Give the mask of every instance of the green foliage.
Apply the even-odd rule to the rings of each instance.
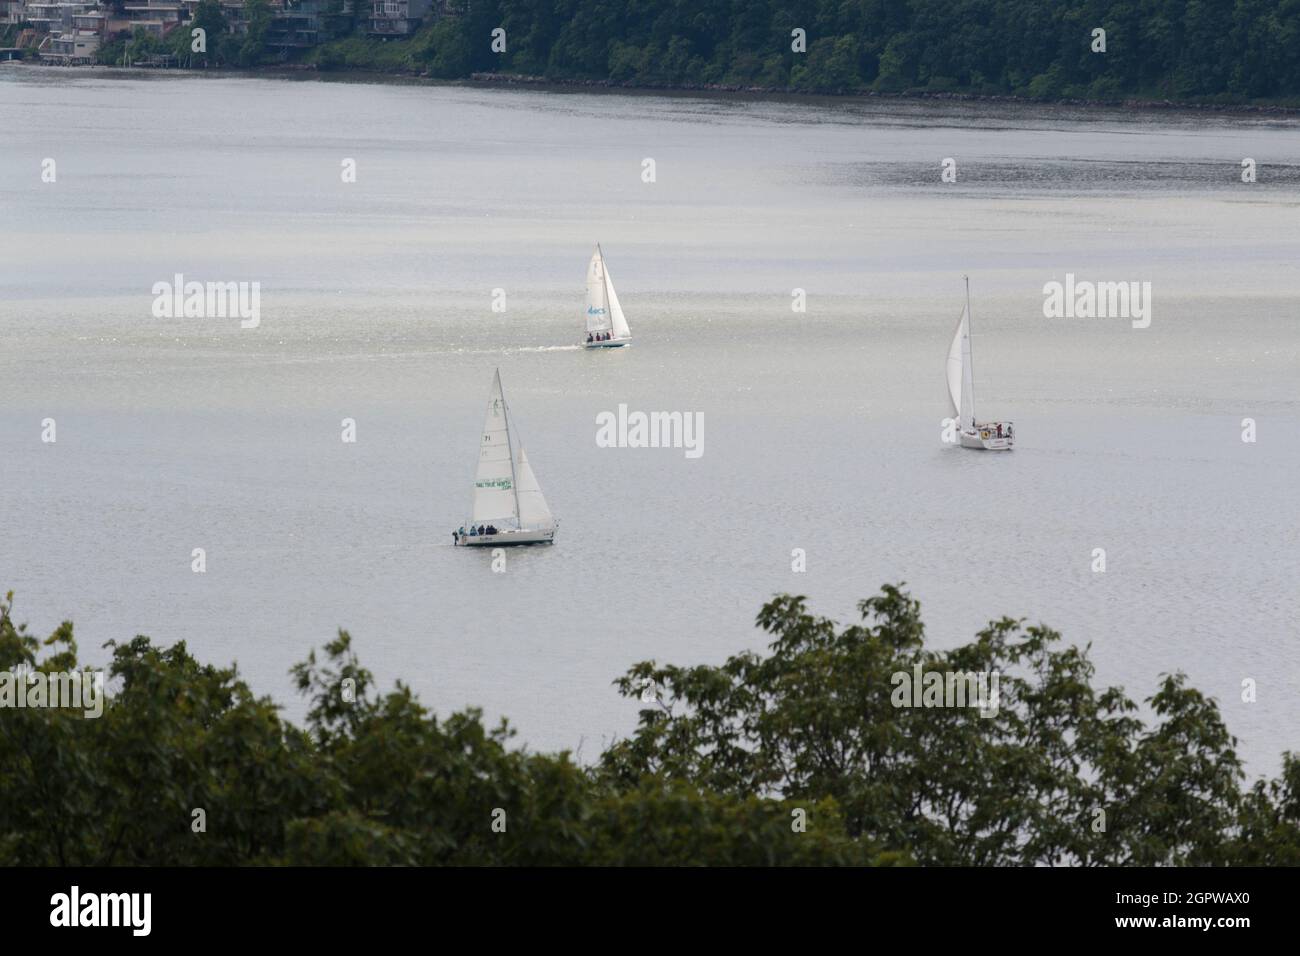
[[[1300,94],[1300,0],[1201,0],[1183,5],[1156,0],[1089,0],[1067,4],[1030,0],[820,0],[751,0],[742,4],[721,0],[646,0],[633,4],[575,0],[549,5],[529,0],[489,0],[471,5],[472,69],[544,75],[558,79],[608,79],[620,83],[697,85],[723,83],[822,91],[933,89],[1010,93],[1034,96],[1147,94],[1176,97],[1294,97]],[[503,24],[510,39],[506,54],[486,54],[488,30]],[[1092,29],[1107,30],[1107,52],[1092,53]],[[807,52],[791,51],[791,30],[806,30]]]
[[[379,72],[428,73],[434,77],[452,79],[467,76],[470,71],[470,44],[463,18],[435,20],[422,26],[409,40],[388,41],[357,35],[327,43],[310,52],[305,61],[323,71],[350,69]]]
[[[201,665],[179,644],[163,650],[141,637],[114,647],[110,674],[116,690],[100,719],[86,719],[79,710],[0,709],[0,865],[492,865],[765,863],[866,865],[878,861],[870,842],[848,838],[831,800],[807,803],[807,832],[794,832],[789,809],[774,801],[732,799],[676,783],[646,780],[625,792],[609,790],[564,755],[534,755],[507,746],[513,732],[505,723],[489,731],[476,710],[438,720],[401,685],[385,696],[374,695],[372,677],[356,660],[349,636],[341,631],[319,664],[314,655],[293,669],[298,685],[311,701],[306,731],[282,721],[271,701],[253,696],[234,670]],[[41,642],[11,621],[11,596],[0,604],[0,666],[64,670],[77,665],[71,624],[65,622],[44,643],[53,650],[39,661]],[[503,833],[492,828],[496,808],[505,810]],[[204,810],[205,831],[195,832],[195,809]]]
[[[1282,776],[1272,781],[1258,781],[1244,798],[1241,816],[1240,857],[1238,862],[1251,865],[1280,866],[1300,866],[1300,756],[1287,752],[1283,757]]]
[[[715,667],[637,664],[617,683],[622,693],[633,696],[650,679],[662,690],[665,706],[642,710],[638,731],[603,754],[600,770],[611,786],[626,787],[645,777],[693,781],[710,791],[742,798],[772,795],[789,800],[815,796],[835,799],[851,836],[869,838],[888,850],[907,852],[923,865],[1212,864],[1255,861],[1298,853],[1296,793],[1300,775],[1290,761],[1283,781],[1257,785],[1244,802],[1238,787],[1242,769],[1215,703],[1187,686],[1181,675],[1167,676],[1148,703],[1159,723],[1148,729],[1136,715],[1139,706],[1114,687],[1095,692],[1086,651],[1058,647],[1058,633],[1005,618],[991,624],[970,644],[945,652],[926,651],[918,604],[895,586],[861,603],[862,623],[845,628],[806,613],[803,598],[782,596],[762,608],[757,623],[775,637],[768,655],[740,654]],[[999,706],[992,716],[971,708],[895,706],[895,674],[911,676],[918,665],[924,672],[999,673]],[[1247,826],[1272,837],[1267,851],[1243,838]]]
[[[863,623],[844,628],[806,613],[802,598],[780,596],[762,608],[757,623],[775,638],[767,655],[741,654],[715,668],[638,664],[616,683],[629,696],[653,677],[667,704],[643,711],[635,735],[610,747],[594,768],[580,767],[566,754],[537,754],[513,747],[508,723],[489,729],[475,709],[437,718],[402,684],[380,695],[344,631],[292,671],[310,706],[303,729],[284,721],[272,701],[254,696],[234,669],[201,664],[180,643],[164,650],[143,637],[111,646],[111,697],[98,720],[58,708],[0,708],[0,865],[854,865],[1034,863],[1300,863],[1300,761],[1287,754],[1282,777],[1239,791],[1241,770],[1215,705],[1176,676],[1166,677],[1149,703],[1158,723],[1149,729],[1135,716],[1137,705],[1114,688],[1094,692],[1086,652],[1057,648],[1057,634],[1005,619],[992,624],[970,644],[947,652],[926,651],[918,604],[896,587],[861,603]],[[918,663],[928,668],[1004,669],[997,716],[950,708],[898,708],[891,703],[892,674]],[[62,672],[78,666],[72,623],[64,622],[43,642],[13,621],[11,594],[0,602],[0,667]],[[1108,810],[1105,832],[1091,826],[1098,806]]]
[[[639,0],[635,3],[577,0],[546,4],[531,0],[482,0],[430,18],[411,38],[384,41],[366,36],[368,18],[361,13],[343,14],[341,0],[332,0],[321,21],[323,45],[298,55],[317,68],[430,74],[447,80],[487,72],[646,86],[746,86],[819,92],[919,90],[1019,95],[1042,99],[1088,97],[1112,100],[1133,96],[1216,101],[1300,100],[1300,0],[1203,0],[1173,4],[1160,0],[1087,0],[1068,4],[1034,0],[751,0]],[[265,0],[245,0],[246,38],[229,34],[217,0],[203,0],[194,22],[209,30],[208,63],[254,66],[266,59],[266,28],[272,13]],[[492,52],[488,38],[497,26],[507,30],[507,51]],[[805,29],[807,52],[793,52],[791,31]],[[1092,52],[1093,29],[1106,30],[1106,52]],[[175,31],[177,53],[188,55],[188,32]],[[104,49],[100,62],[109,62],[114,50]]]
[[[833,38],[821,38],[812,42],[806,58],[800,58],[792,70],[790,77],[790,87],[797,89],[838,92],[851,90],[862,86],[859,75],[857,41],[852,35]]]
[[[202,0],[195,9],[194,15],[190,23],[174,30],[171,36],[174,40],[176,53],[187,66],[194,67],[204,66],[218,62],[218,57],[221,47],[221,39],[228,31],[228,24],[219,0]],[[206,52],[193,52],[194,29],[204,29]]]
[[[19,35],[26,29],[32,27],[28,21],[21,21],[10,24],[0,24],[0,47],[12,47],[16,46]]]
[[[465,32],[465,24],[460,20],[444,20],[436,23],[427,31],[427,40],[419,55],[428,65],[428,69],[433,76],[441,78],[456,78],[468,75],[470,60],[470,41]]]
[[[268,0],[244,0],[244,16],[248,24],[247,36],[243,39],[234,58],[234,62],[241,67],[256,66],[266,54],[266,36],[272,15]]]

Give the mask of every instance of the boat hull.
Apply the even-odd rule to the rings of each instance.
[[[982,428],[978,431],[961,431],[960,436],[960,443],[962,447],[994,451],[1008,451],[1013,449],[1014,439],[1004,433],[1001,437],[996,434],[996,423],[994,429]]]
[[[620,340],[610,340],[597,342],[583,343],[584,348],[589,349],[612,348],[618,348],[629,344],[630,340],[626,339]]]
[[[463,535],[454,543],[461,547],[498,547],[515,545],[553,543],[557,528],[541,530],[500,531],[495,534],[473,535]]]

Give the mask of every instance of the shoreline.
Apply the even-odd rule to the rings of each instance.
[[[875,99],[889,101],[919,101],[997,103],[1010,105],[1067,106],[1089,109],[1209,112],[1254,115],[1283,115],[1300,116],[1300,106],[1288,106],[1277,104],[1215,103],[1134,97],[1117,100],[1100,100],[1062,97],[1039,99],[1011,94],[986,94],[955,90],[950,91],[907,90],[893,93],[870,90],[848,90],[833,92],[812,92],[785,88],[720,84],[631,84],[610,80],[557,79],[516,74],[490,73],[472,73],[467,82],[473,85],[523,86],[540,88],[608,90],[618,92],[683,93],[765,98],[800,97],[834,100]]]
[[[278,64],[252,68],[214,67],[200,70],[173,68],[125,67],[103,64],[75,67],[11,59],[0,65],[94,72],[119,76],[181,74],[187,76],[230,76],[335,81],[353,80],[381,84],[458,86],[471,88],[517,87],[556,92],[580,91],[631,94],[684,94],[712,98],[782,99],[791,98],[831,101],[874,100],[888,102],[920,102],[998,104],[1013,106],[1061,106],[1090,110],[1113,110],[1252,116],[1300,117],[1300,107],[1268,103],[1220,103],[1134,97],[1110,100],[1065,97],[1042,99],[1012,94],[993,94],[964,91],[933,91],[918,89],[890,92],[867,90],[820,92],[773,87],[724,84],[636,84],[606,79],[566,79],[520,74],[475,72],[468,77],[443,79],[430,76],[428,72],[341,69],[321,70],[310,64]]]

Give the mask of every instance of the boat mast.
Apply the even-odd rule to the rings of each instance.
[[[973,348],[971,332],[971,318],[969,284],[969,278],[966,274],[962,276],[965,281],[966,290],[967,330],[967,351],[971,358],[971,404],[972,428],[976,428],[976,418],[974,410],[973,361]]]
[[[512,443],[510,433],[510,422],[507,403],[504,397],[504,390],[500,385],[499,368],[497,372],[498,386],[502,396],[502,405],[510,462],[512,482],[516,508],[516,517],[518,524],[522,529],[522,515],[519,504],[518,487]]]

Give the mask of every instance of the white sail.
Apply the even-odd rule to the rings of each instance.
[[[516,471],[518,478],[518,496],[520,523],[522,527],[529,529],[539,529],[551,527],[555,523],[522,446],[516,456]]]
[[[951,415],[963,427],[974,424],[973,376],[971,353],[969,304],[963,310],[953,337],[948,355],[946,370]]]
[[[612,278],[606,266],[604,270],[607,295],[611,315],[613,338],[618,339],[630,338],[630,330],[616,294]]]
[[[587,278],[586,309],[585,314],[586,330],[591,333],[608,331],[612,328],[609,304],[607,300],[604,262],[598,246],[589,263]]]
[[[508,419],[499,372],[494,377],[481,439],[479,459],[476,474],[471,522],[477,524],[487,522],[510,525],[517,523],[519,507],[512,456]]]

